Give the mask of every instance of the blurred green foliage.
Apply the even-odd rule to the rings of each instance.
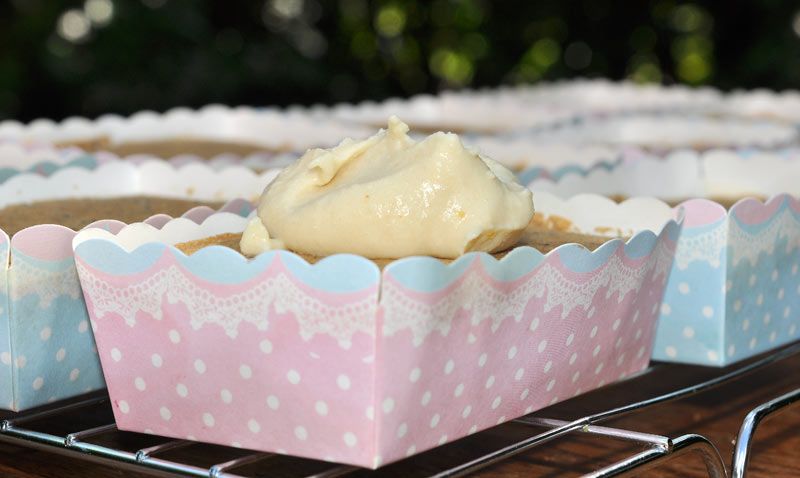
[[[240,1],[138,0],[13,0],[0,4],[0,116],[29,120],[39,117],[94,116],[108,112],[127,114],[143,109],[163,110],[176,105],[199,106],[208,103],[271,105],[328,103],[409,95],[449,88],[493,86],[577,77],[629,78],[641,82],[711,84],[724,89],[762,87],[780,89],[800,87],[800,4],[772,0],[695,3],[667,0],[648,2],[613,2],[609,0],[558,1],[410,0],[244,0]]]

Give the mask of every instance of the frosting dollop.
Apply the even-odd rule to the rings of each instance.
[[[416,255],[428,255],[443,258],[455,258],[469,251],[495,252],[514,246],[535,212],[531,192],[518,183],[513,173],[498,163],[465,148],[456,134],[437,132],[418,142],[408,136],[409,127],[394,116],[388,120],[388,128],[363,141],[346,139],[332,149],[312,149],[283,171],[269,184],[260,198],[258,213],[243,235],[241,249],[245,254],[254,255],[271,248],[287,248],[298,253],[320,256],[342,253],[353,253],[376,259],[390,259]]]

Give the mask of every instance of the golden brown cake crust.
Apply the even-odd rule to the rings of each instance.
[[[569,231],[571,224],[567,219],[558,217],[544,218],[540,215],[534,218],[524,232],[520,241],[519,245],[530,245],[544,254],[563,244],[572,243],[580,244],[592,251],[612,238],[609,237],[578,233]],[[205,247],[213,245],[222,245],[241,252],[239,245],[242,235],[241,233],[227,233],[196,240],[175,244],[177,248],[186,254],[190,255]],[[321,257],[304,254],[297,254],[310,263],[316,263]],[[395,259],[372,259],[381,269]],[[492,255],[499,259],[510,251],[503,251]],[[453,260],[441,259],[443,263],[448,263]],[[557,223],[559,229],[549,226]]]
[[[164,213],[176,218],[195,206],[207,205],[217,210],[223,203],[193,200],[140,196],[133,197],[100,199],[65,199],[42,201],[10,206],[0,209],[0,226],[9,236],[27,227],[40,224],[58,224],[77,230],[95,221],[103,219],[115,219],[127,223],[140,222],[155,214]]]

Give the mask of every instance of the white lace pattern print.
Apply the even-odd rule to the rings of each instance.
[[[756,234],[748,233],[740,227],[734,221],[730,221],[730,230],[729,237],[732,253],[733,267],[743,260],[747,260],[753,266],[757,263],[759,255],[765,252],[770,255],[774,252],[778,240],[784,237],[788,238],[787,249],[792,250],[800,245],[800,223],[788,206],[775,216],[769,219],[769,223],[766,228]]]
[[[48,308],[56,298],[63,296],[67,296],[73,299],[78,299],[81,295],[80,284],[76,269],[71,262],[59,265],[59,269],[51,270],[39,267],[21,257],[17,256],[12,259],[12,263],[9,271],[11,280],[10,291],[11,300],[16,301],[32,294],[38,295],[40,308]]]
[[[145,280],[122,287],[115,286],[94,275],[90,269],[78,262],[78,267],[86,294],[90,297],[96,319],[101,319],[106,313],[115,313],[121,316],[130,327],[136,325],[136,312],[143,311],[158,320],[162,319],[162,298],[166,297],[169,303],[183,303],[188,310],[192,327],[196,330],[212,323],[223,328],[228,336],[236,338],[240,322],[250,322],[263,331],[268,329],[272,307],[278,313],[290,312],[298,322],[303,340],[309,340],[316,334],[326,334],[332,337],[344,348],[349,348],[353,335],[359,332],[374,336],[377,294],[369,294],[365,298],[339,306],[327,304],[301,290],[284,272],[260,281],[243,292],[220,297],[194,283],[185,271],[173,265],[147,276]]]
[[[473,325],[477,325],[484,320],[491,319],[493,330],[509,317],[520,320],[527,304],[533,296],[540,298],[547,294],[544,308],[545,312],[562,305],[561,317],[566,317],[574,309],[581,306],[586,310],[591,306],[594,296],[600,288],[607,287],[606,299],[618,292],[620,302],[628,292],[638,292],[648,273],[653,272],[653,278],[666,277],[672,263],[673,253],[661,239],[652,254],[641,267],[628,267],[616,254],[586,281],[573,281],[551,264],[545,264],[509,294],[498,290],[478,273],[472,272],[456,288],[435,304],[412,299],[399,287],[391,282],[384,282],[381,301],[384,312],[383,335],[391,336],[405,329],[411,329],[415,347],[421,345],[429,334],[436,331],[446,336],[449,332],[454,317],[460,308],[471,309]]]

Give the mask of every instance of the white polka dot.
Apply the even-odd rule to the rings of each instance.
[[[52,330],[49,326],[45,326],[40,332],[40,340],[45,341],[49,340],[52,334]]]
[[[515,346],[513,346],[508,350],[507,355],[508,359],[512,359],[516,356],[517,352],[517,347]]]
[[[351,448],[356,446],[357,442],[357,437],[351,432],[347,432],[343,435],[343,439],[347,447]]]
[[[203,360],[199,359],[196,359],[194,363],[194,367],[195,369],[198,374],[204,374],[206,371],[206,365]]]
[[[318,414],[322,416],[327,416],[328,412],[328,405],[323,401],[317,401],[315,405],[315,409]]]
[[[44,380],[42,377],[38,377],[33,380],[32,387],[35,390],[40,390],[44,384]]]
[[[796,326],[794,324],[789,327],[789,334],[793,336],[796,330]]]
[[[764,300],[763,294],[759,294],[757,297],[756,302],[759,306],[763,304],[763,300]]]
[[[741,300],[736,299],[738,300],[734,301],[733,307],[735,312],[739,312],[740,311],[742,307],[742,303]]]
[[[603,364],[602,362],[598,364],[595,369],[595,375],[597,375],[601,372],[604,367],[604,362]]]
[[[770,333],[769,340],[771,342],[775,342],[775,341],[777,337],[775,330]]]
[[[176,344],[180,342],[181,341],[181,337],[180,333],[176,330],[172,329],[168,333],[169,340],[174,344]]]
[[[712,317],[714,313],[714,309],[710,306],[706,306],[702,308],[702,313],[706,318],[710,318]]]
[[[11,363],[11,356],[9,352],[2,352],[2,354],[0,354],[0,362],[1,362],[6,365],[10,365]],[[56,360],[59,361],[63,360],[63,356],[60,360],[58,352],[56,355]],[[65,349],[61,349],[60,348],[59,353],[64,350]]]
[[[79,323],[78,328],[79,333],[85,333],[88,329],[88,321],[84,320],[83,320]]]
[[[382,409],[385,414],[391,413],[394,409],[395,405],[395,402],[393,398],[389,397],[389,398],[384,399],[382,403]]]
[[[638,351],[637,354],[637,358],[641,358],[644,355],[645,351],[645,347],[643,346],[641,346]]]
[[[572,379],[572,383],[576,383],[580,376],[580,372],[578,371],[577,371],[573,374]]]
[[[156,353],[151,356],[151,362],[154,367],[158,368],[162,366],[163,365],[163,361],[162,357],[158,354]]]
[[[188,394],[188,389],[186,385],[179,382],[176,386],[176,391],[179,396],[185,398]]]
[[[421,370],[418,368],[414,368],[411,372],[409,376],[409,380],[413,383],[417,382],[421,376]]]
[[[576,362],[578,354],[575,352],[570,356],[569,360],[569,364],[572,365]]]
[[[279,408],[280,404],[279,398],[273,395],[269,395],[267,398],[267,404],[269,408],[273,410],[277,410]]]
[[[142,377],[136,377],[134,381],[135,388],[140,391],[145,391],[146,389],[146,383]]]
[[[742,323],[742,329],[743,331],[747,331],[749,329],[750,323],[748,319],[744,319]]]
[[[475,343],[477,339],[474,334],[470,333],[468,336],[467,341],[470,345],[471,344]]]
[[[756,347],[757,343],[757,339],[754,337],[750,339],[749,346],[750,349],[754,349]]]
[[[478,429],[477,425],[473,425],[469,430],[468,432],[469,434],[473,434],[478,431],[476,430]]]
[[[524,374],[524,370],[523,368],[519,368],[515,373],[514,377],[515,381],[520,381],[522,378]],[[546,368],[545,372],[546,372],[550,369],[546,365],[545,369]],[[548,364],[552,364],[552,362],[548,362]]]
[[[128,402],[124,400],[121,400],[117,402],[117,403],[119,410],[124,414],[128,414],[130,410],[130,408]]]
[[[247,424],[248,428],[251,433],[256,434],[260,432],[261,428],[259,423],[254,419],[250,419]],[[295,434],[297,437],[298,433],[298,429],[300,429],[303,427],[299,427],[295,428]],[[305,431],[304,428],[303,431]]]
[[[365,411],[365,413],[366,417],[370,420],[373,420],[374,418],[374,407],[372,406],[368,406]]]
[[[463,383],[459,383],[454,390],[454,395],[455,397],[459,397],[463,394],[464,388],[465,387]]]
[[[479,367],[483,367],[486,364],[488,357],[486,353],[482,353],[479,357],[478,362]]]
[[[640,312],[639,310],[636,310],[632,318],[632,323],[636,323],[638,320]]]
[[[441,436],[438,442],[438,445],[442,445],[446,443],[448,439],[448,436],[446,435],[442,435],[444,436]]]
[[[471,413],[472,408],[471,405],[468,405],[463,409],[462,414],[462,418],[466,419]]]
[[[592,357],[597,357],[601,349],[601,347],[602,346],[598,345],[593,349],[592,355],[594,356]]]
[[[72,369],[69,376],[69,380],[73,382],[77,380],[80,374],[80,370],[76,368],[74,369]]]
[[[407,434],[408,428],[407,424],[405,423],[401,423],[398,427],[396,431],[396,437],[398,438],[402,438]]]
[[[670,315],[671,311],[671,308],[669,304],[667,303],[662,303],[661,308],[661,314],[667,316],[665,315]]]
[[[430,428],[434,428],[437,426],[438,426],[440,419],[440,415],[438,414],[434,414],[429,423]]]
[[[493,410],[498,408],[502,401],[501,397],[500,396],[496,396],[491,405],[491,407]]]
[[[301,380],[301,376],[300,375],[296,370],[292,369],[287,372],[287,378],[290,383],[294,385],[298,384]]]
[[[666,355],[671,358],[675,358],[677,355],[677,349],[673,346],[666,346],[665,351]]]
[[[342,374],[337,377],[337,384],[340,389],[345,390],[349,390],[351,386],[351,382],[349,377],[346,375]]]
[[[731,280],[727,280],[724,286],[723,287],[723,292],[727,292],[731,290],[733,286],[733,284]]]
[[[233,398],[232,393],[227,389],[222,389],[220,392],[220,396],[222,401],[226,404],[230,404],[232,402]]]
[[[791,271],[792,275],[796,275],[798,271],[798,264],[794,264],[792,267]]]
[[[729,357],[732,357],[735,353],[735,347],[734,345],[730,345],[728,348],[727,353]]]
[[[784,308],[783,315],[784,318],[788,318],[789,317],[791,312],[791,308],[788,306]]]
[[[266,339],[264,339],[260,341],[259,345],[259,349],[265,354],[269,354],[273,351],[273,346],[270,340]]]
[[[770,323],[771,319],[771,315],[770,313],[766,313],[762,319],[764,324],[767,325]]]
[[[782,288],[780,289],[779,290],[777,296],[778,299],[781,300],[783,299],[785,294],[785,290]]]
[[[680,293],[685,295],[689,293],[690,292],[690,288],[689,284],[685,282],[681,282],[678,286],[678,289]]]
[[[689,339],[693,338],[695,334],[695,330],[690,326],[686,326],[683,330],[683,335],[684,337]]]
[[[616,331],[619,327],[621,324],[621,319],[617,318],[613,323],[612,326],[612,330]]]
[[[454,362],[451,358],[450,361],[449,359],[445,365],[444,370],[445,375],[446,374],[451,374],[455,366]]]
[[[122,358],[122,354],[119,349],[115,348],[112,348],[110,353],[112,358],[115,362],[119,362]]]
[[[406,452],[406,457],[408,457],[414,455],[416,452],[416,448],[414,445],[410,445]]]
[[[774,269],[771,275],[772,282],[777,281],[777,280],[779,276],[779,273],[777,269]]]
[[[431,399],[431,393],[430,391],[426,391],[422,396],[421,401],[422,406],[427,406]]]
[[[248,365],[244,364],[242,364],[239,369],[239,373],[242,378],[245,379],[250,379],[252,376],[252,370]]]
[[[576,334],[572,333],[567,337],[565,344],[566,346],[570,346],[573,342]]]
[[[172,414],[170,410],[166,407],[162,406],[159,410],[160,415],[163,420],[168,421],[172,418]]]
[[[553,389],[556,382],[556,380],[555,379],[551,379],[548,383],[546,387],[546,389],[549,393]]]
[[[520,395],[520,400],[525,400],[528,396],[530,392],[527,388],[523,390]]]
[[[591,329],[590,334],[590,338],[594,338],[597,334],[598,330],[598,328],[599,327],[595,326]]]
[[[213,427],[215,424],[215,420],[212,414],[211,414],[207,412],[202,414],[202,419],[203,422],[206,427]]]
[[[546,349],[548,343],[547,340],[544,340],[540,341],[537,347],[538,352],[541,353]]]
[[[529,330],[532,332],[536,330],[538,328],[540,321],[538,317],[534,317],[529,327]]]
[[[755,274],[751,274],[751,275],[749,278],[749,284],[751,287],[754,286],[757,280],[757,278]]]
[[[719,358],[719,357],[717,352],[713,350],[709,350],[707,353],[707,355],[708,359],[712,362],[717,362]]]

